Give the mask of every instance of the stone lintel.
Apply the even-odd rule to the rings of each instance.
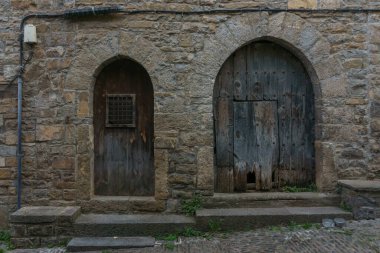
[[[342,187],[350,189],[357,192],[380,192],[380,180],[338,180],[338,185],[342,186]]]
[[[79,216],[80,212],[80,207],[74,206],[63,207],[45,206],[27,206],[29,207],[24,207],[18,210],[10,215],[10,223],[24,223],[28,224],[45,223],[52,223],[57,221],[60,222],[72,222]]]

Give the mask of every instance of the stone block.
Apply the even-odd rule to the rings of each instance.
[[[214,151],[213,147],[203,147],[198,150],[197,157],[198,172],[197,177],[197,188],[200,189],[205,190],[209,190],[214,188],[214,155],[213,151]]]
[[[169,159],[169,155],[167,150],[155,150],[155,159],[154,163],[155,167],[155,198],[158,199],[165,199],[167,198],[169,194],[168,183],[168,179]]]
[[[78,97],[78,103],[77,114],[79,118],[86,117],[88,117],[90,112],[89,107],[89,93],[87,92],[81,92]]]
[[[80,154],[86,153],[88,151],[92,148],[91,145],[91,140],[93,139],[90,135],[90,126],[88,125],[79,125],[77,128],[77,152]]]
[[[370,25],[369,28],[369,32],[370,36],[369,38],[370,42],[376,44],[380,44],[380,25],[376,24],[372,25]]]
[[[11,156],[15,156],[16,154],[16,148],[15,146],[1,145],[0,146],[0,156],[6,156],[4,157]]]
[[[11,170],[7,169],[0,169],[0,180],[8,179],[12,179],[12,174],[13,174]]]
[[[8,203],[6,203],[6,205],[1,205],[0,208],[0,229],[6,229],[8,227],[9,219],[9,208],[7,205],[11,205]]]
[[[53,158],[52,167],[54,169],[72,169],[74,168],[74,164],[75,162],[74,158],[68,157],[55,157]]]
[[[3,115],[0,115],[0,127],[3,127],[4,125],[4,119]]]
[[[341,4],[341,0],[320,0],[319,3],[319,7],[325,9],[334,9],[339,8]]]
[[[288,8],[291,9],[296,9],[300,8],[307,9],[315,9],[317,6],[317,0],[288,0]]]
[[[72,222],[80,213],[80,207],[72,206],[65,207],[43,206],[30,206],[28,207],[24,207],[11,214],[10,219],[11,223],[37,224],[42,223],[65,222]]]
[[[5,161],[5,157],[0,157],[0,167],[5,167],[5,163],[6,165]]]
[[[13,224],[10,227],[10,232],[12,237],[25,237],[26,235],[26,225],[22,224],[21,225]]]
[[[63,138],[65,131],[64,126],[62,125],[38,125],[36,131],[36,140],[39,141],[44,141],[59,140],[63,139]]]
[[[26,235],[31,237],[38,236],[45,236],[54,235],[54,226],[52,225],[28,225],[26,231],[27,229],[27,231]]]
[[[12,238],[11,241],[13,245],[17,248],[35,248],[40,246],[40,238],[38,237],[28,237],[26,238]]]
[[[322,95],[327,98],[328,97],[346,97],[347,95],[347,79],[343,76],[338,76],[322,81],[321,84]]]

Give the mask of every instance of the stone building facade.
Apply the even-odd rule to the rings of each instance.
[[[314,89],[315,111],[315,180],[319,191],[334,191],[338,179],[380,179],[380,10],[380,1],[366,0],[278,0],[274,1],[214,0],[147,1],[43,0],[5,0],[0,2],[0,204],[4,221],[16,205],[17,160],[16,155],[17,133],[17,83],[7,85],[17,75],[19,51],[18,37],[21,18],[27,14],[40,12],[51,13],[66,9],[90,6],[108,6],[117,4],[128,10],[177,10],[185,14],[169,14],[157,13],[126,15],[122,13],[102,16],[71,19],[57,18],[32,18],[27,21],[37,27],[38,43],[32,47],[25,45],[25,57],[34,52],[24,72],[24,79],[22,135],[23,151],[22,205],[81,206],[85,212],[176,211],[179,199],[191,197],[195,192],[211,196],[214,192],[215,171],[214,152],[213,92],[216,78],[224,62],[239,48],[255,41],[267,40],[280,45],[298,58],[308,72]],[[94,127],[93,92],[97,77],[107,65],[124,58],[132,59],[145,68],[151,80],[154,98],[154,196],[94,196]],[[229,9],[248,9],[263,9],[249,12],[187,13],[194,10]],[[338,10],[348,8],[356,10],[344,12]],[[311,9],[307,13],[293,9]],[[269,11],[288,8],[292,11]],[[323,13],[323,9],[338,9]]]

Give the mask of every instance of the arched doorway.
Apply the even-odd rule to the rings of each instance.
[[[216,181],[216,192],[246,191],[247,189],[270,190],[286,185],[307,185],[315,182],[314,141],[314,96],[312,84],[309,76],[301,62],[291,53],[277,44],[267,41],[254,42],[239,49],[229,57],[220,70],[216,79],[213,97],[215,149]]]
[[[93,120],[94,128],[94,195],[120,196],[154,196],[154,179],[153,122],[153,89],[149,75],[141,65],[130,59],[119,59],[106,66],[99,74],[96,80],[94,91],[93,108],[94,116]]]

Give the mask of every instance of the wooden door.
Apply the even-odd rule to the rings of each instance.
[[[314,151],[314,96],[311,81],[305,69],[299,60],[289,52],[280,46],[271,42],[262,41],[250,44],[241,48],[231,55],[223,65],[217,77],[214,90],[214,118],[216,177],[216,191],[221,192],[244,191],[247,187],[248,174],[253,171],[256,184],[256,189],[267,190],[274,187],[280,187],[286,185],[306,185],[314,182],[315,178]],[[244,141],[236,137],[237,131],[247,137]],[[266,117],[260,118],[260,112],[265,112]],[[270,169],[258,169],[260,165]],[[256,131],[257,126],[264,128]],[[243,129],[252,129],[248,132]],[[275,140],[270,144],[270,139]]]
[[[95,155],[94,164],[94,189],[95,195],[133,196],[150,196],[154,194],[153,142],[153,90],[149,76],[143,67],[134,61],[127,59],[122,59],[108,65],[99,75],[95,83],[93,104],[94,112],[94,151]]]

